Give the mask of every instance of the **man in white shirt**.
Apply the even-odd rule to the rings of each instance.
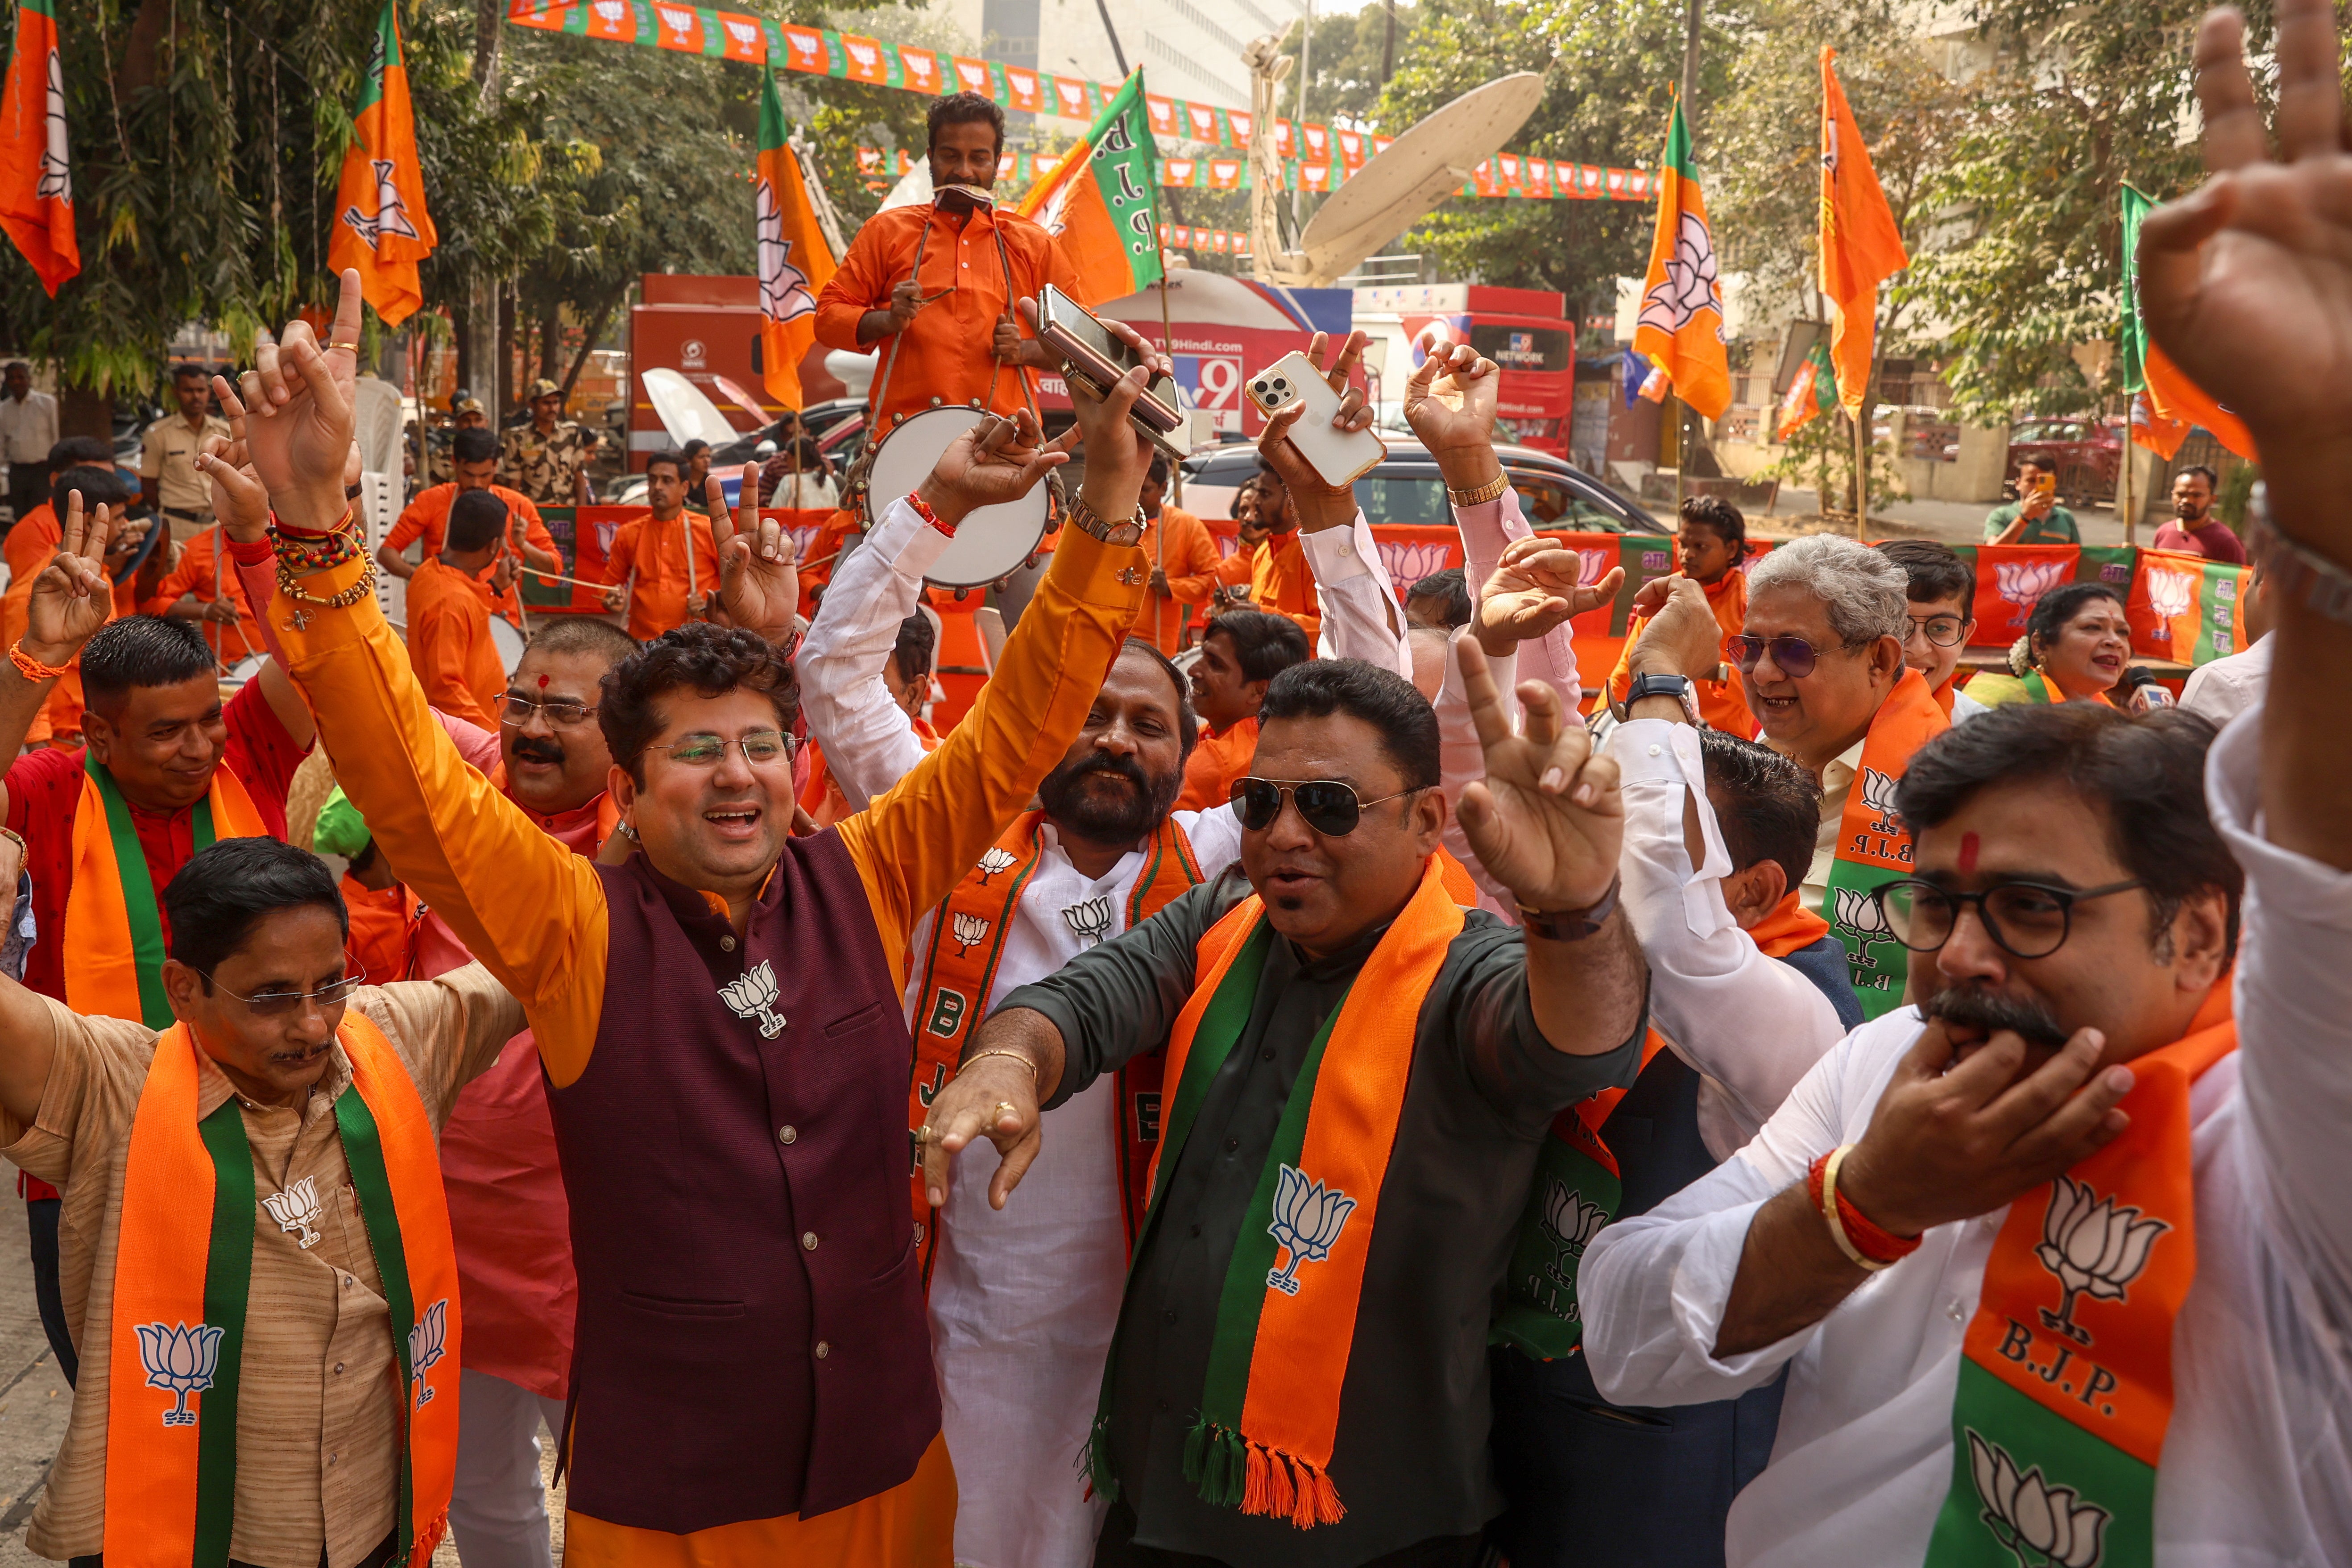
[[[0,371],[0,460],[9,468],[8,494],[12,524],[48,500],[50,469],[49,452],[58,438],[58,405],[54,396],[32,389],[30,366],[17,360]]]
[[[1024,1179],[1022,1203],[997,1211],[986,1194],[1000,1161],[992,1145],[978,1144],[957,1162],[946,1205],[919,1218],[947,1440],[960,1486],[954,1554],[971,1568],[1076,1568],[1091,1561],[1105,1505],[1087,1495],[1076,1463],[1089,1432],[1123,1289],[1144,1170],[1159,1132],[1158,1056],[1094,1084],[1052,1113],[1056,1127]],[[1215,878],[1238,859],[1242,833],[1231,806],[1171,812],[1196,728],[1185,680],[1154,647],[1130,637],[1070,751],[1037,790],[1041,809],[1016,825],[949,900],[915,927],[905,1003],[918,1047],[911,1133],[970,1034],[1003,994],[1053,973],[1094,943],[1119,934],[1192,885]],[[798,658],[803,704],[832,775],[853,811],[894,784],[925,754],[921,740],[884,679],[885,662],[947,537],[903,508],[841,563]],[[1325,487],[1284,437],[1295,416],[1269,423],[1264,447],[1291,479],[1330,651],[1409,676],[1404,613],[1349,487]],[[1369,427],[1370,414],[1343,384],[1362,342],[1351,340],[1331,372],[1349,428]]]

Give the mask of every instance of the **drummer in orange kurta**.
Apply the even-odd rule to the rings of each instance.
[[[881,353],[868,403],[869,439],[878,438],[907,416],[940,405],[973,404],[1003,415],[1024,405],[1024,377],[1059,362],[1016,324],[1013,303],[1050,282],[1083,304],[1091,304],[1062,246],[1038,224],[948,187],[989,192],[997,177],[1004,125],[1003,110],[978,94],[958,93],[938,100],[928,111],[929,163],[936,201],[882,212],[864,224],[817,302],[815,337],[831,349]]]
[[[677,452],[656,452],[647,464],[649,515],[619,527],[607,557],[603,582],[613,585],[604,599],[608,609],[626,612],[628,635],[644,643],[690,620],[706,619],[716,602],[719,564],[708,516],[686,510],[685,459]]]
[[[410,662],[429,704],[437,710],[495,734],[507,688],[507,672],[490,629],[489,605],[498,592],[512,581],[511,558],[501,552],[509,515],[503,502],[488,491],[470,491],[459,497],[449,516],[443,551],[420,564],[408,581],[406,642]],[[486,584],[476,575],[496,563],[498,574]]]

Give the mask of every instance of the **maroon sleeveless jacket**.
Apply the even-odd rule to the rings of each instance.
[[[610,907],[610,951],[601,1025],[587,1068],[574,1084],[548,1091],[569,1198],[580,1300],[572,1380],[573,1435],[568,1464],[571,1507],[611,1523],[678,1534],[737,1521],[831,1511],[906,1481],[940,1425],[907,1187],[908,1134],[902,1119],[913,1049],[862,880],[837,833],[792,840],[738,942],[726,918],[637,857],[600,871]]]

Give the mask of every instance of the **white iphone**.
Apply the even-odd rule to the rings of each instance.
[[[1303,403],[1305,410],[1289,430],[1288,438],[1324,482],[1334,487],[1348,485],[1386,457],[1386,446],[1371,428],[1351,433],[1334,428],[1332,421],[1342,401],[1306,353],[1294,350],[1246,382],[1247,396],[1267,416]]]

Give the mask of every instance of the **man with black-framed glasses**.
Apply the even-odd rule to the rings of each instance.
[[[0,1142],[8,1159],[63,1188],[62,1267],[67,1319],[81,1357],[75,1405],[26,1539],[39,1555],[90,1561],[157,1552],[247,1563],[349,1563],[376,1568],[431,1554],[457,1445],[457,1353],[465,1326],[434,1142],[463,1084],[488,1068],[524,1020],[520,1005],[478,964],[427,981],[368,986],[348,965],[348,916],[331,871],[312,854],[263,836],[224,839],[194,855],[162,891],[171,935],[162,977],[173,1022],[167,1027],[76,1012],[11,981],[0,980]],[[0,878],[15,876],[18,847],[0,842]]]
[[[1959,660],[1975,632],[1974,603],[1977,575],[1968,561],[1948,545],[1926,540],[1896,540],[1877,544],[1878,552],[1903,568],[1908,579],[1908,630],[1904,644],[1905,664],[1921,673],[1949,721],[1958,723],[1989,710],[1985,705],[1969,697],[1955,679]]]

